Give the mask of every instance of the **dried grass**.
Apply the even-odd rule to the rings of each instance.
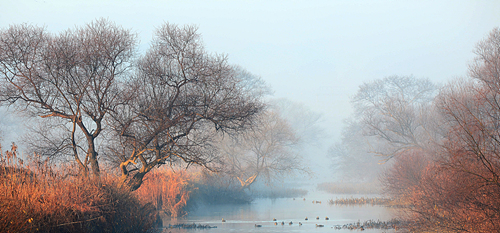
[[[57,168],[49,165],[36,156],[34,160],[27,164],[17,158],[17,148],[14,144],[11,150],[2,154],[0,146],[0,229],[4,232],[144,232],[150,229],[156,219],[156,212],[152,205],[142,205],[134,195],[125,190],[118,189],[115,177],[104,174],[100,180],[92,180],[79,176],[67,176],[62,172],[72,169],[67,167]]]
[[[184,170],[175,171],[170,169],[157,169],[147,174],[144,178],[143,183],[140,188],[135,191],[135,195],[143,202],[149,202],[153,204],[157,210],[163,210],[165,214],[173,218],[185,215],[187,213],[184,208],[186,206],[193,188],[189,181],[194,175],[189,174]]]

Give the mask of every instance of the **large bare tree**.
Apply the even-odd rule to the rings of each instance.
[[[228,64],[226,55],[206,53],[196,26],[179,26],[167,23],[157,29],[151,48],[139,61],[137,71],[127,83],[122,96],[123,102],[114,113],[110,123],[114,128],[119,141],[114,145],[122,145],[111,150],[120,166],[122,175],[122,184],[134,190],[141,186],[143,176],[156,167],[167,163],[171,164],[177,161],[209,167],[217,160],[211,142],[215,133],[228,132],[244,128],[251,123],[252,116],[261,111],[260,93],[244,73],[241,69]]]
[[[43,118],[58,118],[64,124],[69,124],[70,134],[70,141],[74,159],[83,173],[88,174],[89,163],[94,176],[99,177],[100,171],[96,146],[96,140],[102,132],[104,120],[107,114],[115,109],[119,92],[119,84],[120,80],[131,66],[131,62],[136,46],[136,35],[104,19],[100,19],[92,22],[83,27],[65,31],[56,35],[47,32],[45,28],[24,24],[11,26],[0,31],[0,101],[20,108]],[[74,138],[77,133],[82,133],[85,137],[85,142],[83,146]]]

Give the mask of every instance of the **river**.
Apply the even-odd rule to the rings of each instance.
[[[214,226],[218,228],[202,229],[173,229],[165,228],[163,232],[181,233],[198,232],[202,233],[235,232],[338,232],[352,232],[361,230],[346,230],[348,229],[335,230],[334,226],[370,220],[375,220],[386,221],[392,219],[395,214],[395,209],[379,206],[373,206],[369,205],[355,206],[331,205],[327,203],[329,199],[352,197],[374,197],[363,195],[335,195],[322,192],[316,192],[302,198],[260,199],[254,200],[251,204],[239,205],[230,205],[200,206],[194,211],[190,212],[188,216],[176,219],[164,219],[164,224],[167,228],[170,224],[198,224]],[[376,233],[387,232],[394,232],[394,230],[376,229],[367,229],[362,232]],[[272,218],[276,218],[277,226]],[[317,227],[316,224],[321,225],[325,227]],[[260,228],[254,225],[262,225]],[[222,223],[222,219],[227,220]],[[304,220],[307,216],[308,220]],[[315,219],[319,216],[319,220]],[[325,219],[327,216],[329,220]]]

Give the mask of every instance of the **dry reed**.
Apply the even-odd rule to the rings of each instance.
[[[135,196],[125,190],[118,189],[114,177],[104,174],[100,180],[93,180],[79,176],[68,176],[61,172],[69,170],[68,168],[58,169],[43,161],[36,154],[33,160],[26,164],[21,160],[17,158],[17,148],[13,143],[12,150],[4,153],[0,150],[0,229],[4,232],[144,232],[151,228],[156,219],[156,212],[152,205],[142,205]]]

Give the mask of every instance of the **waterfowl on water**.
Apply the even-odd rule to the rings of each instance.
[[[255,224],[255,227],[262,227],[262,225]]]
[[[276,218],[273,218],[273,221],[277,221]]]
[[[319,216],[315,219],[319,220]]]
[[[303,223],[299,222],[299,226],[303,225],[301,224]]]
[[[283,220],[281,224],[282,225],[284,225],[285,224]]]
[[[306,217],[305,219],[307,222],[308,218],[308,217]]]
[[[277,225],[279,223],[275,222],[274,221],[274,225]]]
[[[289,225],[292,225],[293,224],[292,220],[290,223],[289,221]]]
[[[316,227],[324,227],[324,225],[320,225],[316,224]]]
[[[222,222],[226,222],[226,220],[222,218]]]
[[[325,220],[329,220],[329,218],[327,217],[325,217]]]

